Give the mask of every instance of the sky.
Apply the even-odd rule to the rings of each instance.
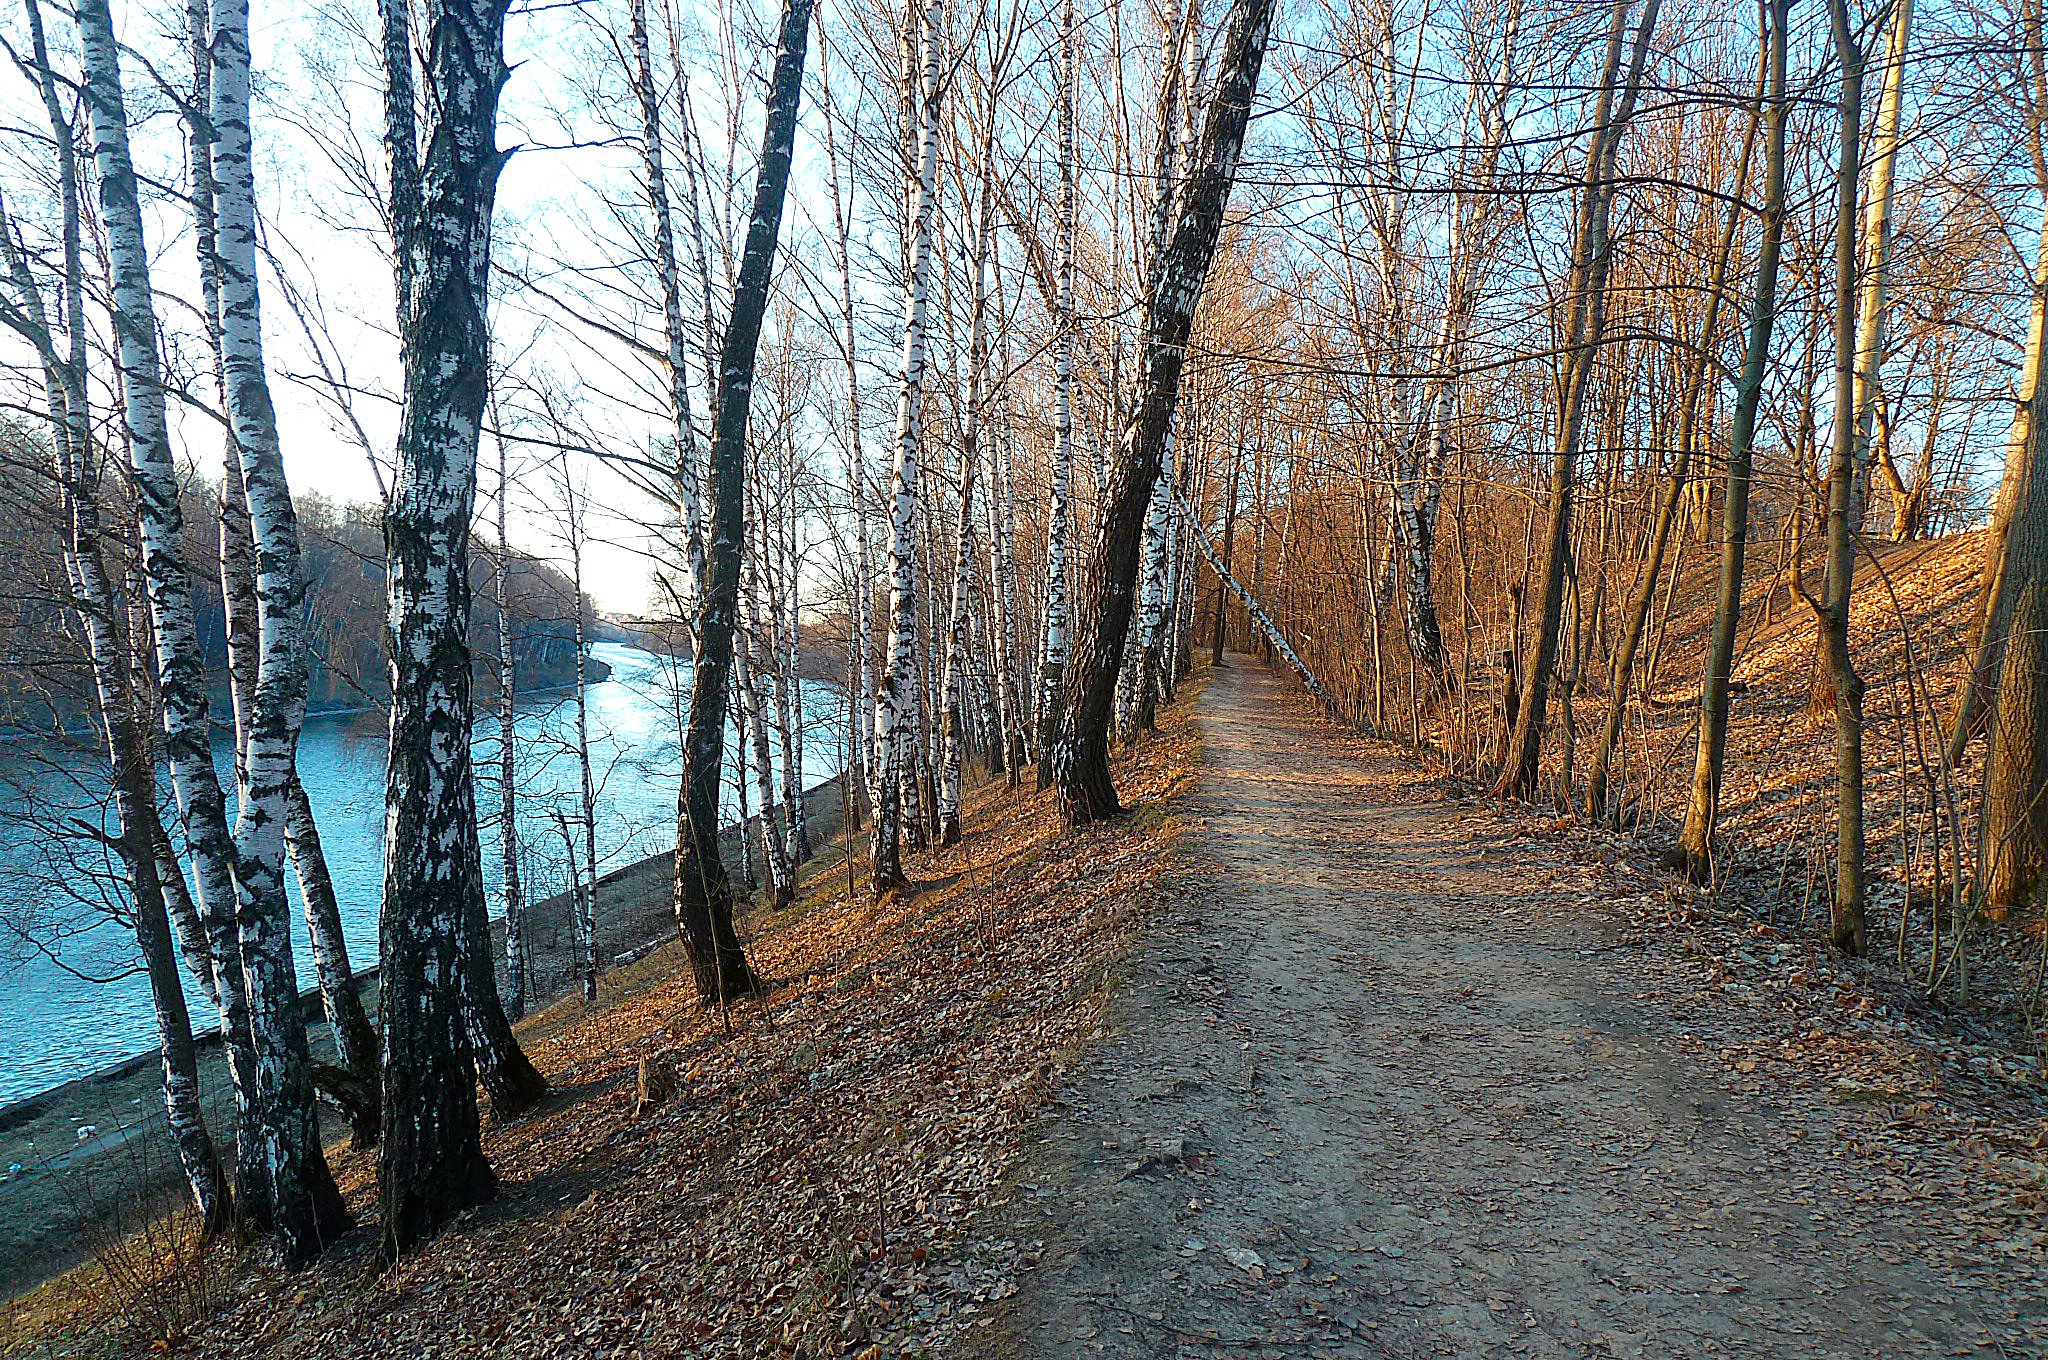
[[[295,494],[357,504],[378,499],[379,477],[362,445],[364,438],[387,465],[398,418],[399,372],[392,285],[382,225],[365,168],[381,177],[381,84],[365,34],[373,12],[356,0],[325,0],[317,6],[256,0],[252,14],[258,195],[265,240],[281,274],[263,278],[265,341],[286,464]],[[501,144],[517,147],[500,180],[496,229],[501,257],[528,265],[606,263],[622,238],[605,202],[635,203],[637,152],[591,116],[591,32],[572,9],[535,2],[515,11],[506,30],[512,77],[501,107]],[[592,349],[588,335],[502,297],[493,306],[494,361],[543,378],[608,445],[643,453],[669,423],[666,411],[621,347]],[[190,71],[177,32],[184,6],[116,0],[136,160],[146,184],[182,185],[185,162],[180,124],[148,72],[151,66],[182,84]],[[570,469],[594,507],[585,528],[585,588],[606,613],[639,613],[651,604],[654,566],[645,525],[663,513],[647,495],[592,458],[577,458]],[[145,206],[160,316],[172,368],[206,393],[194,305],[198,292],[188,208],[161,190]],[[511,537],[516,548],[559,559],[565,556],[558,505],[561,467],[552,457],[515,444]],[[26,154],[0,158],[0,185],[12,211],[32,224],[47,219],[49,195],[30,178],[40,170],[30,140],[9,138]],[[217,478],[220,444],[214,420],[173,403],[174,438],[202,477]],[[11,68],[0,79],[0,117],[10,129],[44,126],[31,87]],[[707,75],[695,91],[712,156],[724,157],[717,83]],[[354,393],[344,418],[290,302],[314,321],[327,371]],[[71,65],[72,33],[66,16],[51,6],[44,16],[61,65]],[[480,511],[492,513],[496,451],[488,435],[481,453]],[[738,172],[747,174],[760,113],[743,109]],[[11,8],[0,31],[25,51],[26,23]],[[102,360],[95,375],[102,419],[111,410]],[[0,349],[11,369],[27,357],[1,334]],[[816,213],[816,206],[792,201],[791,217]],[[33,407],[17,392],[7,402]]]

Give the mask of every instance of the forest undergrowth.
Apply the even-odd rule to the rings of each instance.
[[[1856,587],[1851,639],[1867,685],[1864,728],[1872,965],[1857,972],[1896,987],[1903,1005],[1946,1009],[1948,1019],[2001,1049],[2004,1070],[2038,1079],[2047,1031],[2048,946],[2040,906],[1976,913],[1968,907],[1985,745],[1972,741],[1955,767],[1944,764],[1948,727],[1968,665],[1970,626],[1984,546],[1982,531],[1902,545],[1870,545]],[[1710,898],[1801,944],[1826,935],[1834,839],[1835,767],[1832,718],[1818,666],[1814,616],[1790,591],[1783,571],[1757,573],[1742,610]],[[1617,750],[1616,786],[1626,789],[1618,831],[1586,823],[1583,770],[1609,701],[1608,686],[1590,665],[1572,687],[1563,749],[1540,803],[1614,858],[1671,851],[1686,810],[1698,731],[1697,679],[1713,609],[1713,563],[1702,554],[1675,573],[1644,643],[1644,678]],[[1487,715],[1482,684],[1468,705],[1448,704],[1418,719],[1425,744],[1454,754],[1449,764],[1467,773]],[[1402,738],[1414,729],[1404,713],[1388,724]],[[1807,582],[1818,575],[1818,558],[1808,552]],[[1959,888],[1955,867],[1959,839],[1965,864]],[[1466,788],[1485,787],[1483,770]]]

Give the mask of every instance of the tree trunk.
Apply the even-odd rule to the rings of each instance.
[[[101,553],[97,473],[86,401],[84,335],[77,306],[82,293],[78,185],[67,120],[54,100],[48,108],[59,150],[70,354],[61,356],[49,329],[47,309],[14,239],[14,227],[0,204],[0,247],[17,300],[12,308],[0,300],[0,321],[30,341],[41,359],[55,477],[65,508],[64,566],[73,606],[86,636],[97,705],[106,743],[117,824],[117,849],[129,887],[138,948],[144,962],[159,1032],[167,1123],[206,1239],[215,1237],[231,1219],[233,1199],[217,1148],[205,1124],[192,1034],[165,906],[153,770],[128,675],[129,655],[116,623],[120,610]],[[41,72],[49,71],[39,16],[31,5],[34,47]]]
[[[1241,476],[1244,459],[1244,449],[1241,439],[1235,450],[1228,493],[1224,503],[1224,515],[1216,603],[1212,621],[1210,665],[1222,666],[1227,637],[1227,621],[1226,606],[1228,597],[1223,579],[1234,562],[1234,547]]]
[[[1146,296],[1142,369],[1103,498],[1089,576],[1092,599],[1081,620],[1053,762],[1059,805],[1070,826],[1115,816],[1121,811],[1109,767],[1109,733],[1116,677],[1131,618],[1142,525],[1172,425],[1188,340],[1219,235],[1270,30],[1272,0],[1233,0],[1225,24],[1215,80],[1201,137],[1188,162],[1169,239],[1154,268]]]
[[[467,561],[481,420],[489,382],[487,305],[491,214],[503,155],[495,143],[497,100],[505,79],[502,0],[460,0],[429,10],[432,27],[415,46],[408,0],[381,0],[390,191],[404,385],[396,475],[385,517],[390,708],[380,1017],[385,1047],[379,1176],[384,1256],[393,1258],[430,1236],[457,1213],[492,1196],[497,1182],[481,1148],[474,1080],[494,1067],[475,1043],[485,982],[495,1003],[494,963],[476,928],[485,918],[471,746],[472,700]],[[414,51],[424,54],[425,99],[415,97]]]
[[[1605,331],[1607,280],[1613,255],[1608,219],[1616,186],[1616,157],[1620,138],[1631,121],[1660,0],[1646,0],[1623,85],[1616,85],[1629,0],[1616,0],[1574,236],[1574,264],[1568,288],[1567,354],[1560,387],[1556,451],[1553,458],[1543,571],[1536,605],[1536,631],[1525,667],[1517,711],[1495,790],[1503,796],[1527,798],[1536,792],[1549,687],[1558,652],[1567,577],[1576,466],[1592,374]]]
[[[257,1070],[238,929],[233,842],[228,830],[224,795],[212,760],[210,704],[192,597],[192,576],[182,550],[183,521],[178,475],[170,442],[146,240],[129,146],[127,114],[109,0],[83,0],[76,11],[106,244],[116,348],[141,550],[141,568],[149,599],[165,745],[218,977],[222,1022],[237,1105],[251,1145],[237,1160],[236,1200],[245,1221],[266,1223],[270,1214],[262,1156],[251,1141],[260,1123],[261,1076]]]
[[[1075,88],[1078,77],[1078,23],[1075,0],[1064,0],[1057,105],[1060,177],[1058,209],[1058,286],[1054,322],[1054,454],[1049,498],[1041,660],[1038,693],[1038,742],[1037,789],[1044,790],[1054,781],[1053,753],[1062,719],[1066,672],[1071,653],[1069,564],[1070,500],[1074,458],[1074,374],[1076,345],[1077,163]]]
[[[1776,313],[1776,289],[1785,217],[1788,23],[1791,0],[1772,0],[1769,11],[1766,193],[1763,208],[1763,226],[1743,369],[1738,382],[1725,485],[1718,594],[1707,659],[1703,670],[1700,731],[1689,806],[1679,841],[1688,876],[1698,883],[1713,878],[1712,847],[1724,761],[1731,676],[1743,588],[1752,462],[1758,411],[1769,358]]]
[[[2048,347],[2042,344],[2043,317],[2048,314],[2048,225],[2043,225],[2036,265],[2031,328],[2000,499],[2004,524],[1982,651],[1990,672],[1981,682],[1989,727],[1979,845],[1980,905],[1995,913],[2023,903],[2039,884],[2048,861],[2048,810],[2042,791],[2048,787]]]
[[[1608,807],[1609,770],[1622,733],[1639,650],[1688,478],[1697,440],[1699,409],[1707,387],[1709,366],[1716,352],[1718,322],[1726,291],[1726,278],[1741,221],[1761,109],[1760,104],[1748,122],[1735,183],[1735,203],[1729,209],[1708,284],[1707,304],[1698,344],[1688,369],[1678,417],[1674,459],[1652,531],[1650,545],[1632,593],[1619,647],[1612,657],[1609,697],[1599,742],[1588,774],[1587,816],[1601,821],[1618,812]],[[1762,101],[1765,77],[1761,73],[1756,96]],[[1655,654],[1650,667],[1654,677]]]
[[[512,631],[509,596],[510,554],[508,536],[508,506],[510,489],[505,438],[497,439],[496,555],[493,577],[499,672],[499,830],[505,924],[504,963],[507,983],[504,1005],[508,1020],[518,1020],[526,1011],[527,954],[524,935],[524,908],[519,836],[516,817],[518,806],[516,720],[517,676],[516,645]]]
[[[883,670],[879,681],[874,732],[881,771],[870,853],[870,889],[877,896],[909,886],[901,864],[902,784],[911,764],[918,709],[916,567],[920,444],[934,216],[939,152],[942,87],[938,0],[926,0],[918,9],[917,42],[923,54],[914,104],[917,134],[902,349],[888,543],[890,619]]]
[[[757,347],[767,303],[790,168],[813,0],[785,0],[781,13],[753,203],[730,316],[722,337],[709,464],[709,528],[704,585],[700,595],[694,675],[684,740],[674,901],[700,1003],[713,1004],[756,991],[762,983],[748,963],[734,926],[732,892],[718,848],[719,799],[723,775],[724,738],[745,533],[744,481],[747,425]]]
[[[285,837],[300,886],[323,1006],[340,1063],[372,1097],[351,1122],[352,1145],[358,1149],[374,1146],[382,1120],[375,1096],[379,1088],[380,1045],[355,982],[355,971],[347,950],[340,910],[309,799],[296,773],[287,792]]]
[[[1826,574],[1818,615],[1827,677],[1833,699],[1838,786],[1836,867],[1831,910],[1831,943],[1850,954],[1861,955],[1865,950],[1864,816],[1861,706],[1864,688],[1848,646],[1856,544],[1855,531],[1858,424],[1854,390],[1857,353],[1857,257],[1856,206],[1860,160],[1861,92],[1864,66],[1844,0],[1830,0],[1829,11],[1835,46],[1843,68],[1839,105],[1841,139],[1836,178],[1834,337],[1835,345],[1835,403],[1828,480]]]
[[[685,612],[694,604],[704,568],[703,529],[687,371],[687,338],[683,317],[683,288],[675,247],[675,235],[665,177],[664,139],[648,35],[645,0],[629,0],[629,35],[632,57],[632,82],[640,116],[641,156],[644,190],[653,220],[652,239],[664,318],[664,365],[675,446],[674,483],[685,570]]]
[[[966,739],[963,713],[971,632],[975,477],[980,463],[985,420],[987,349],[987,261],[992,238],[994,209],[990,160],[996,109],[990,106],[981,152],[981,191],[969,271],[970,284],[967,395],[961,439],[957,547],[954,564],[948,645],[941,688],[944,705],[940,780],[938,789],[939,845],[956,845],[961,837],[960,805],[963,752]]]

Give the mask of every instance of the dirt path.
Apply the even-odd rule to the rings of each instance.
[[[1550,886],[1559,862],[1540,848],[1485,844],[1480,810],[1462,811],[1427,792],[1413,769],[1340,736],[1308,714],[1286,679],[1243,661],[1216,674],[1198,708],[1205,750],[1192,850],[1216,870],[1144,947],[1099,1044],[1027,1157],[1012,1227],[1047,1244],[1009,1314],[1012,1348],[1028,1356],[1263,1356],[1880,1357],[2043,1354],[2048,1294],[2038,1251],[1990,1271],[1961,1255],[1935,1192],[1871,1193],[1896,1181],[1856,1157],[1853,1125],[1869,1112],[1740,1083],[1692,1034],[1707,1019],[1667,966],[1620,939],[1627,921]]]

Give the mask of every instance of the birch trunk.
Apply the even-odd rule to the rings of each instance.
[[[106,744],[117,825],[116,849],[128,884],[133,923],[158,1025],[166,1119],[205,1239],[214,1238],[231,1220],[233,1197],[201,1104],[195,1048],[166,910],[152,761],[128,676],[128,651],[116,625],[121,609],[104,566],[98,510],[99,495],[87,405],[84,333],[77,305],[82,293],[78,187],[67,119],[54,101],[49,108],[60,151],[60,202],[63,213],[70,356],[60,354],[26,260],[14,247],[14,226],[0,202],[0,243],[15,296],[12,306],[0,298],[0,321],[30,341],[41,360],[55,476],[65,507],[64,564],[73,607],[86,636],[97,705]],[[38,17],[33,34],[38,64],[47,73],[47,56]]]
[[[683,290],[665,174],[664,138],[648,35],[645,0],[629,0],[629,38],[633,60],[632,81],[640,119],[641,158],[644,189],[653,221],[654,264],[662,301],[664,324],[664,361],[675,443],[674,484],[683,543],[686,618],[694,604],[704,566],[701,502],[689,392],[686,332],[683,315]]]
[[[395,479],[385,515],[390,706],[380,993],[384,1055],[379,1180],[384,1256],[394,1258],[435,1233],[450,1217],[494,1194],[496,1179],[481,1149],[474,1081],[503,1085],[507,1051],[478,1041],[509,1041],[489,949],[470,737],[473,716],[467,563],[482,415],[489,384],[488,302],[491,218],[503,155],[495,145],[497,101],[505,80],[502,0],[458,0],[428,10],[429,30],[414,45],[409,0],[381,0],[390,192],[404,385]],[[414,51],[422,53],[425,90],[415,90]]]
[[[991,596],[996,663],[995,681],[1007,780],[1012,788],[1018,785],[1027,754],[1027,718],[1024,680],[1018,675],[1019,655],[1016,610],[1017,589],[1013,542],[1015,514],[1008,469],[1008,403],[1006,392],[999,401],[1005,418],[988,444],[990,490],[986,498],[990,516]]]
[[[83,0],[76,12],[107,256],[116,356],[135,496],[143,578],[149,602],[168,761],[218,976],[222,1023],[239,1113],[253,1135],[259,1120],[259,1087],[238,934],[234,854],[223,793],[212,761],[210,705],[192,598],[192,576],[180,543],[183,526],[177,471],[170,445],[147,248],[128,138],[126,103],[108,0]],[[269,1208],[260,1152],[237,1157],[236,1197],[241,1215],[253,1222],[268,1221]]]
[[[775,782],[764,683],[756,659],[760,624],[755,581],[743,581],[742,594],[747,618],[734,637],[735,679],[743,711],[744,738],[751,750],[753,773],[760,807],[761,841],[770,891],[770,908],[779,910],[793,901],[793,891],[778,825]],[[758,577],[755,568],[743,568],[744,577]]]
[[[506,440],[497,439],[496,555],[493,578],[499,671],[499,833],[505,921],[504,961],[507,983],[504,1004],[508,1019],[517,1020],[527,1007],[526,984],[527,961],[524,933],[524,907],[517,819],[517,768],[516,723],[517,675],[516,646],[512,631],[509,596],[510,554],[508,536],[509,480]]]
[[[941,690],[944,707],[939,783],[937,792],[938,842],[941,846],[957,845],[961,836],[960,808],[963,749],[966,742],[964,706],[971,631],[975,478],[982,456],[987,358],[987,271],[994,211],[990,161],[995,109],[990,107],[981,149],[981,192],[969,268],[970,288],[967,391],[960,457],[957,549],[954,564],[948,645]]]
[[[1200,139],[1190,158],[1167,243],[1156,264],[1147,290],[1142,368],[1104,495],[1089,573],[1093,601],[1083,615],[1071,673],[1065,679],[1065,701],[1053,761],[1058,800],[1067,822],[1077,825],[1117,815],[1120,807],[1109,769],[1109,731],[1116,676],[1131,619],[1141,529],[1172,426],[1187,343],[1219,235],[1270,30],[1272,0],[1234,0],[1226,18],[1216,76]]]
[[[1055,445],[1048,513],[1045,598],[1038,697],[1038,789],[1048,788],[1054,779],[1053,754],[1061,725],[1070,647],[1068,542],[1074,453],[1073,391],[1077,329],[1075,287],[1077,242],[1077,158],[1075,106],[1079,38],[1074,0],[1064,0],[1059,94],[1057,100],[1060,176],[1058,216],[1058,287],[1055,322],[1054,421]]]
[[[1311,695],[1326,708],[1332,708],[1333,704],[1325,688],[1286,639],[1267,611],[1252,592],[1246,589],[1229,570],[1210,542],[1198,519],[1184,507],[1177,504],[1177,508],[1188,525],[1196,547],[1217,575],[1220,587],[1235,595],[1244,606],[1252,623],[1301,680]],[[1170,484],[1165,489],[1172,495]]]
[[[847,482],[854,529],[854,579],[851,586],[852,635],[849,648],[850,709],[854,715],[846,779],[858,778],[854,808],[874,805],[875,775],[872,734],[874,658],[872,605],[873,577],[866,462],[862,439],[862,413],[847,211],[839,180],[835,120],[831,115],[825,44],[819,48],[819,80],[828,101],[823,125],[827,177],[830,184],[835,251],[834,264],[838,274],[839,331],[837,339],[846,370],[847,396]]]
[[[881,765],[870,857],[871,891],[878,896],[908,886],[901,862],[902,781],[911,771],[920,689],[916,652],[918,630],[916,576],[920,442],[934,208],[937,191],[941,98],[938,0],[922,0],[917,35],[923,55],[915,102],[917,135],[900,380],[895,431],[888,548],[890,618],[888,638],[876,702],[875,741]]]
[[[582,995],[586,1004],[594,1003],[598,996],[599,962],[594,915],[597,874],[595,785],[590,754],[588,710],[587,640],[582,570],[582,530],[576,495],[565,468],[564,481],[572,539],[571,550],[575,658],[574,686],[580,801],[579,823],[584,837],[585,890],[577,899],[576,932],[580,956],[578,960]]]
[[[297,746],[306,708],[307,674],[303,632],[304,597],[296,515],[285,473],[263,357],[257,264],[247,0],[213,0],[211,124],[223,383],[252,537],[257,651],[234,833],[239,930],[261,1096],[257,1125],[272,1214],[289,1265],[310,1262],[350,1220],[324,1158],[318,1130],[292,945],[285,875],[287,823],[311,824],[300,793],[300,818],[293,816]],[[338,911],[330,918],[338,938]]]
[[[1140,593],[1135,688],[1124,738],[1129,741],[1138,733],[1155,730],[1157,702],[1160,690],[1160,654],[1168,600],[1168,565],[1173,551],[1175,466],[1172,431],[1162,443],[1159,482],[1155,487],[1145,529],[1144,572]]]

